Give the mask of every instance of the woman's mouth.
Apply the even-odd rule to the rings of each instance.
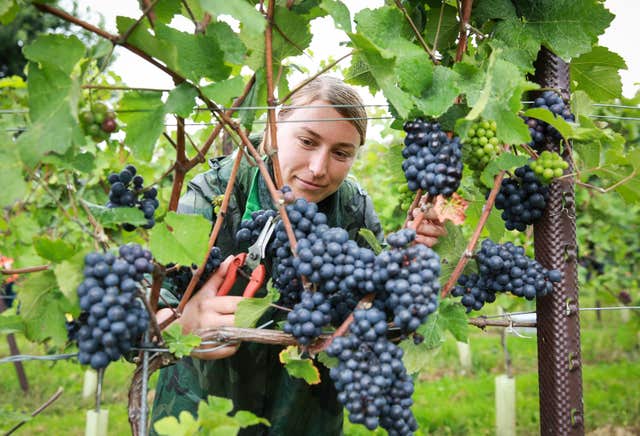
[[[303,187],[308,190],[318,190],[325,189],[327,185],[320,185],[304,179],[297,177],[295,177],[296,179],[302,186]]]

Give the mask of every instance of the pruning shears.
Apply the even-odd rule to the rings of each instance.
[[[253,297],[257,291],[261,288],[264,283],[266,274],[266,267],[261,262],[265,255],[266,249],[270,239],[275,229],[276,222],[275,217],[271,217],[265,224],[258,237],[255,243],[250,246],[247,251],[239,254],[234,257],[223,282],[216,295],[221,296],[227,295],[231,290],[237,279],[238,274],[240,274],[249,280],[249,281],[242,295],[247,298]]]

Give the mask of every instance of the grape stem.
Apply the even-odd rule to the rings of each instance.
[[[503,169],[494,177],[494,184],[491,190],[483,211],[472,236],[467,246],[459,260],[453,272],[444,286],[441,292],[441,298],[446,297],[453,287],[462,273],[467,262],[471,258],[480,236],[495,202],[495,199],[500,189],[505,172]]]
[[[467,27],[469,23],[471,15],[473,0],[462,0],[461,14],[460,21],[460,26],[457,49],[456,52],[456,62],[460,62],[467,48],[468,34],[468,29]]]
[[[272,52],[272,38],[274,21],[273,20],[274,14],[275,0],[269,2],[266,19],[267,23],[265,31],[265,50],[266,72],[267,96],[268,108],[267,112],[268,118],[268,122],[267,127],[270,140],[267,148],[272,160],[274,174],[275,184],[278,188],[282,187],[283,182],[279,164],[277,140],[277,128],[275,110],[276,100],[274,96],[273,65]]]
[[[353,311],[335,331],[333,334],[325,339],[320,339],[314,344],[308,348],[309,354],[316,354],[326,349],[333,341],[336,337],[343,336],[347,331],[354,319]],[[354,310],[369,308],[375,297],[375,293],[370,293],[361,299]]]
[[[434,64],[439,64],[439,61],[433,50],[431,50],[423,38],[421,33],[411,18],[406,9],[400,0],[395,0],[396,5],[402,12],[405,18],[409,24],[413,31],[420,44],[425,51],[430,57]]]
[[[46,265],[35,266],[16,269],[0,269],[0,274],[7,275],[20,274],[24,274],[43,271],[49,270],[52,266],[48,264]]]

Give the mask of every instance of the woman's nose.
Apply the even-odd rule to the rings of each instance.
[[[318,150],[310,156],[308,167],[315,177],[321,177],[326,174],[327,170],[328,161],[329,157],[327,152],[323,150]]]

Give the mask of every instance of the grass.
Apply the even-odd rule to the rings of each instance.
[[[420,426],[419,434],[446,435],[494,435],[494,377],[505,372],[504,357],[497,328],[485,332],[474,329],[470,338],[473,368],[469,373],[460,372],[455,341],[449,338],[429,359],[427,367],[416,384],[415,403],[413,409]],[[606,427],[624,427],[640,433],[640,397],[637,393],[637,383],[640,378],[640,351],[637,324],[619,322],[619,316],[610,314],[599,324],[593,314],[588,313],[581,316],[582,365],[585,423],[587,432]],[[86,411],[93,408],[94,398],[82,398],[84,368],[70,361],[47,362],[30,361],[23,363],[30,386],[29,394],[22,393],[12,364],[0,364],[0,431],[7,430],[19,421],[9,413],[18,412],[29,414],[47,400],[60,385],[64,390],[63,395],[40,415],[28,422],[16,433],[25,435],[48,434],[83,435]],[[535,337],[521,338],[509,335],[507,339],[507,346],[512,359],[512,369],[516,378],[517,396],[517,435],[539,435],[539,414],[537,372],[537,346]],[[129,425],[127,419],[127,392],[133,366],[125,362],[117,362],[110,365],[106,372],[102,403],[109,411],[109,434],[129,434]],[[43,354],[41,348],[18,338],[21,354]],[[345,434],[356,436],[373,434],[362,427],[345,423]],[[6,340],[0,337],[0,356],[9,355]],[[151,387],[155,383],[152,376]]]

